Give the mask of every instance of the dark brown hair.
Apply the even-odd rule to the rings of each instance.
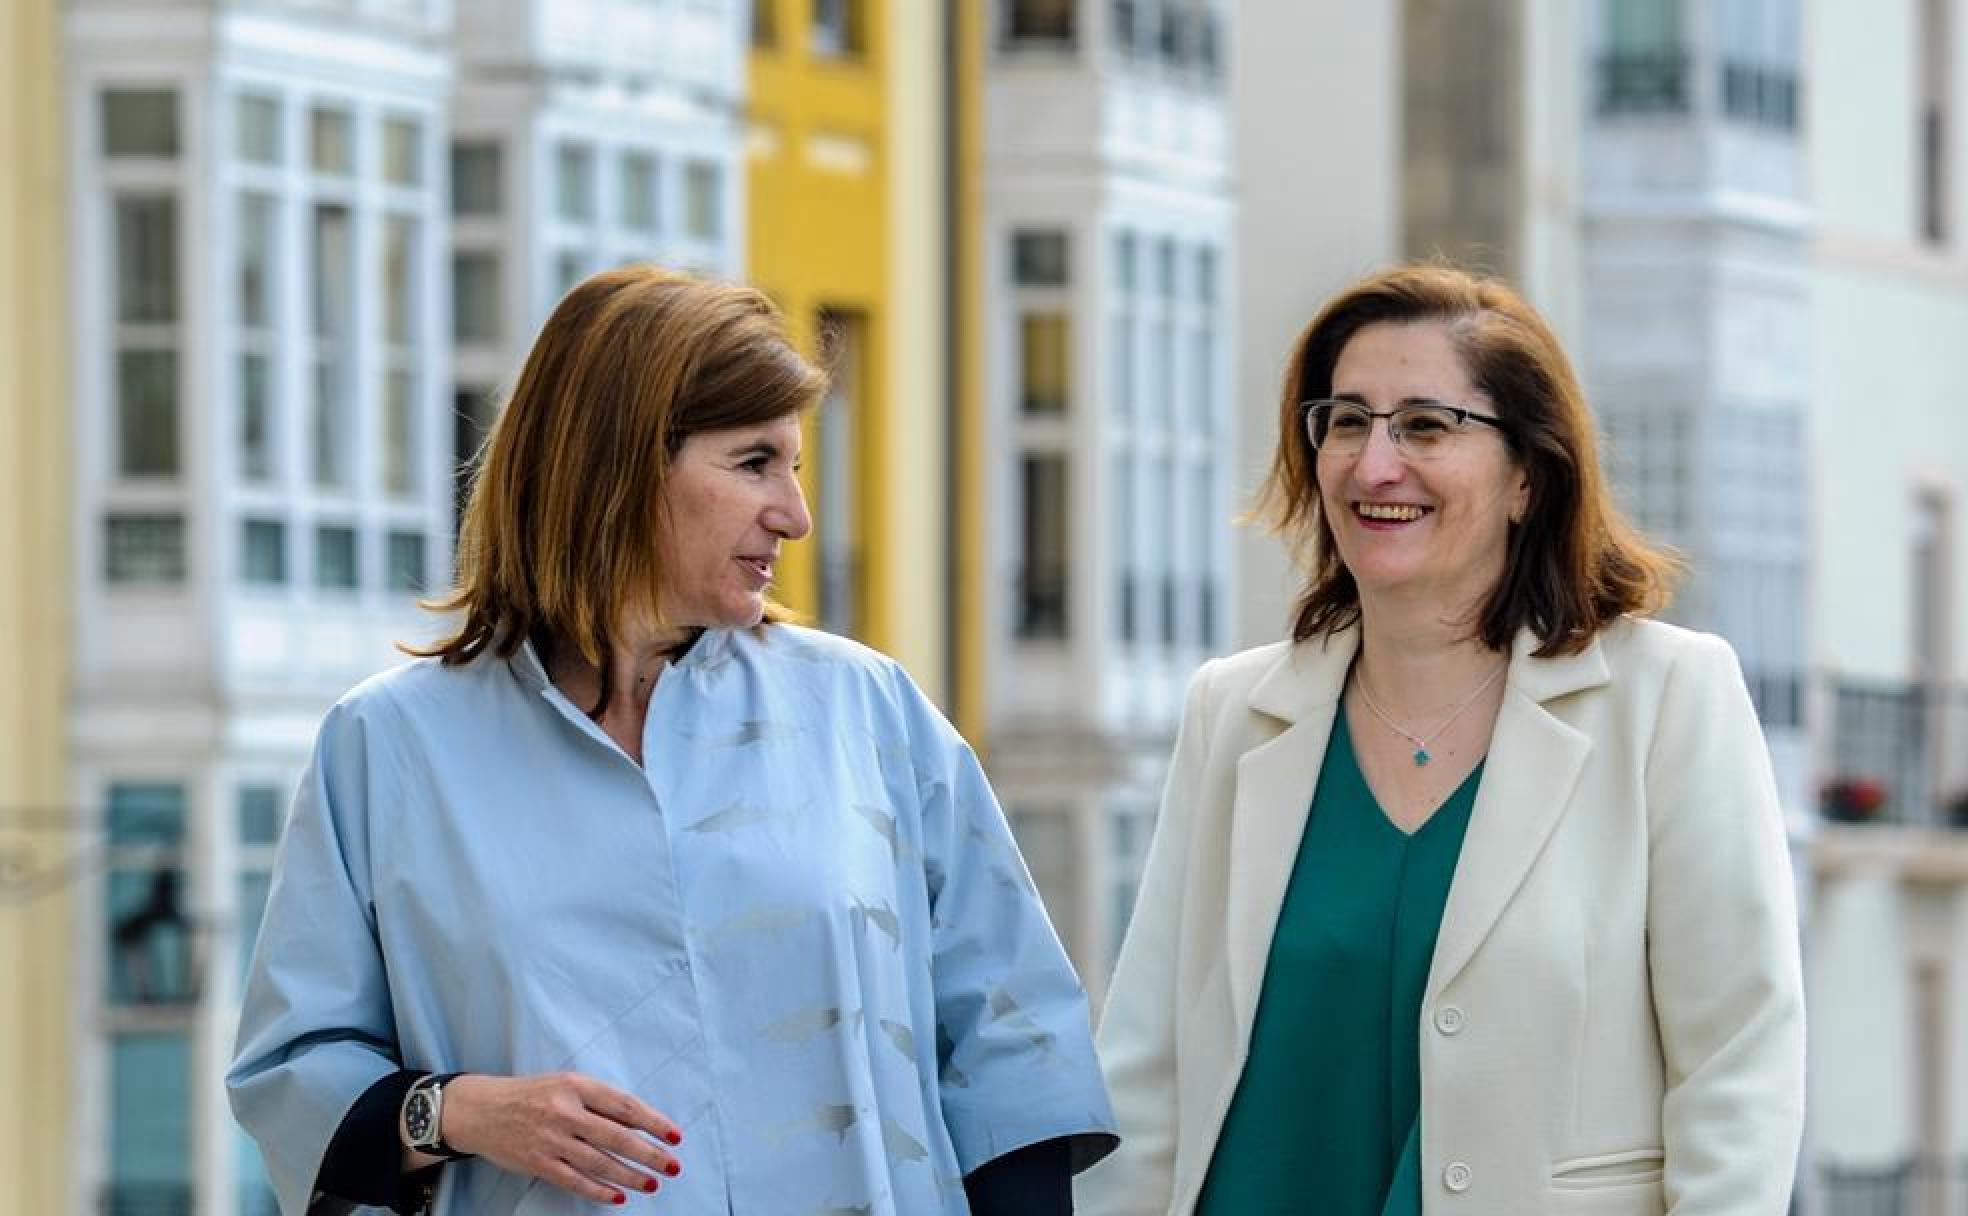
[[[691,433],[768,423],[816,404],[827,379],[790,344],[775,306],[754,289],[633,265],[596,274],[574,288],[557,306],[532,347],[514,389],[485,442],[462,521],[456,588],[426,608],[465,615],[458,632],[426,648],[403,648],[457,666],[487,651],[508,658],[532,635],[571,647],[603,673],[601,704],[607,703],[612,630],[633,613],[660,620],[662,496],[672,458]],[[768,602],[767,621],[787,619],[783,610]]]
[[[1484,645],[1503,651],[1522,627],[1539,637],[1538,656],[1577,653],[1599,629],[1622,614],[1656,612],[1667,603],[1680,563],[1645,539],[1620,515],[1598,462],[1596,430],[1574,371],[1550,327],[1516,291],[1498,280],[1439,265],[1409,265],[1388,270],[1357,282],[1328,303],[1297,339],[1282,387],[1275,454],[1254,514],[1290,541],[1310,575],[1296,605],[1291,636],[1300,641],[1356,624],[1360,610],[1357,586],[1340,558],[1321,506],[1315,457],[1302,423],[1301,403],[1331,395],[1333,370],[1345,346],[1361,329],[1379,323],[1443,322],[1473,382],[1492,402],[1529,487],[1524,518],[1510,528],[1504,571],[1471,624]]]

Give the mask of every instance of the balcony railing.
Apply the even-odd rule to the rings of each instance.
[[[1679,47],[1611,52],[1601,57],[1598,66],[1598,109],[1601,114],[1684,113],[1690,108],[1689,77],[1689,55]]]
[[[1894,1167],[1879,1169],[1848,1169],[1826,1165],[1820,1172],[1820,1202],[1811,1210],[1819,1216],[1957,1216],[1968,1211],[1968,1159],[1917,1158]]]
[[[1833,820],[1968,830],[1968,685],[1835,679],[1828,682],[1829,739],[1819,758],[1821,809]]]

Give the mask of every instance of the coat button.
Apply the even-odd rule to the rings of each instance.
[[[1449,1005],[1439,1008],[1434,1017],[1435,1026],[1441,1034],[1452,1036],[1460,1032],[1465,1024],[1465,1015],[1458,1006]]]
[[[1471,1183],[1471,1171],[1468,1165],[1460,1161],[1448,1164],[1444,1171],[1443,1177],[1444,1185],[1449,1191],[1459,1193],[1466,1191]]]

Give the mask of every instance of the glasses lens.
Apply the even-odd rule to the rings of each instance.
[[[1340,454],[1357,450],[1363,445],[1372,421],[1370,413],[1363,407],[1348,402],[1320,402],[1310,410],[1311,440],[1315,448]]]
[[[1394,438],[1403,448],[1417,455],[1427,454],[1440,449],[1462,426],[1454,411],[1439,406],[1411,406],[1395,411],[1390,423]]]

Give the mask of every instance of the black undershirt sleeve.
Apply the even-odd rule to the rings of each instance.
[[[406,1174],[401,1168],[403,1150],[398,1130],[398,1117],[405,1096],[413,1083],[429,1074],[419,1070],[401,1070],[377,1081],[354,1102],[338,1127],[324,1155],[314,1189],[353,1203],[388,1208],[404,1216],[417,1212],[424,1204],[443,1166],[435,1165]]]
[[[964,1188],[973,1216],[1070,1216],[1072,1210],[1070,1141],[1059,1138],[1028,1145],[992,1160],[965,1177]]]

